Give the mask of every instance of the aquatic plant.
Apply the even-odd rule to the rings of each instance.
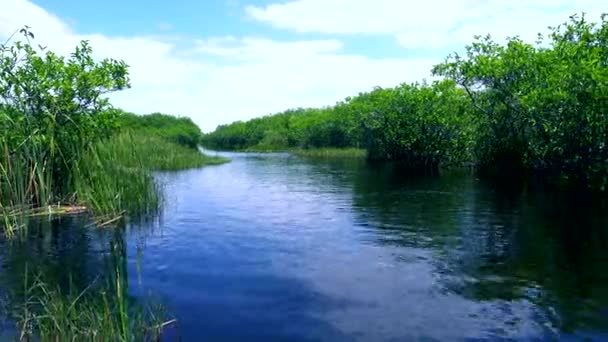
[[[162,305],[156,305],[151,301],[138,301],[128,296],[128,283],[126,275],[125,250],[121,242],[113,241],[107,259],[107,269],[111,272],[102,272],[82,290],[72,282],[65,288],[45,279],[42,273],[28,272],[27,267],[24,273],[23,289],[10,297],[5,305],[5,315],[14,322],[16,339],[22,341],[38,340],[45,341],[135,341],[158,340],[165,328],[176,320],[167,320]]]
[[[345,148],[341,149],[337,148],[319,148],[317,149],[297,149],[290,152],[296,155],[302,157],[317,158],[344,158],[363,159],[367,157],[367,151],[363,149],[349,148]]]
[[[200,129],[189,119],[160,114],[137,116],[112,107],[104,95],[130,87],[127,64],[109,58],[98,62],[93,59],[91,46],[84,40],[67,59],[41,47],[35,48],[31,41],[34,37],[27,27],[19,31],[25,39],[0,45],[0,219],[0,226],[10,235],[24,226],[24,220],[32,209],[53,207],[59,204],[86,206],[99,215],[123,213],[142,215],[159,208],[159,193],[150,170],[175,170],[225,162],[225,159],[205,157],[196,148],[201,135]]]

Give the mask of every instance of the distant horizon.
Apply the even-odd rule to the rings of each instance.
[[[140,0],[128,2],[113,0],[96,3],[84,3],[73,0],[59,2],[48,0],[0,0],[0,39],[3,43],[11,34],[25,25],[29,25],[36,36],[34,42],[60,54],[69,54],[80,40],[90,40],[95,56],[125,60],[130,66],[132,89],[109,95],[113,106],[141,115],[157,112],[190,118],[205,132],[212,132],[217,126],[282,112],[289,109],[331,106],[347,97],[371,90],[375,87],[393,87],[400,84],[432,79],[430,69],[451,53],[463,51],[476,35],[491,34],[497,42],[503,42],[507,36],[520,36],[525,42],[534,43],[538,33],[548,34],[548,26],[556,26],[568,20],[571,15],[585,13],[589,21],[598,22],[602,13],[601,2],[592,0],[524,1],[434,0],[413,4],[397,0],[306,0],[290,1],[268,0],[225,0],[208,3],[186,0],[171,4],[148,3]]]

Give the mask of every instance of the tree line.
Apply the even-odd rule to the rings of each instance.
[[[511,174],[543,174],[555,179],[578,182],[594,189],[605,190],[608,183],[608,23],[604,14],[599,22],[589,22],[584,14],[571,16],[568,21],[539,36],[535,43],[527,43],[516,37],[508,38],[504,44],[497,43],[489,36],[477,36],[462,54],[453,54],[432,68],[433,75],[442,77],[441,81],[404,84],[391,88],[376,88],[323,108],[299,108],[247,121],[218,126],[214,132],[204,135],[202,141],[205,146],[218,149],[237,150],[250,149],[281,150],[294,148],[351,147],[367,149],[369,159],[401,161],[412,167],[430,170],[473,163],[480,171]]]

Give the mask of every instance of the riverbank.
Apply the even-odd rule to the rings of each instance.
[[[135,301],[129,292],[124,235],[127,222],[153,218],[162,204],[162,191],[152,172],[190,169],[225,163],[227,159],[203,155],[198,149],[201,133],[200,128],[189,119],[157,113],[141,116],[128,113],[111,106],[105,94],[130,88],[128,66],[122,61],[92,58],[92,48],[83,40],[67,58],[32,44],[35,35],[26,27],[18,32],[25,36],[23,41],[9,41],[0,46],[0,187],[0,245],[3,252],[24,246],[35,258],[24,263],[0,257],[0,269],[5,270],[0,282],[0,333],[8,322],[8,331],[18,340],[52,340],[131,341],[154,340],[168,323],[162,314],[162,307],[148,308],[145,301]],[[83,250],[94,250],[90,254],[62,259],[51,267],[58,272],[47,272],[43,264],[55,256],[72,255],[82,250],[74,247],[76,241],[84,242]],[[68,223],[74,219],[81,229],[95,232],[90,236],[83,230],[76,235]],[[69,242],[58,247],[59,236],[70,236]],[[92,274],[84,274],[85,265],[94,265]],[[115,229],[90,229],[111,226]]]
[[[302,157],[317,158],[333,158],[340,159],[338,158],[353,159],[363,159],[367,158],[368,153],[365,149],[349,148],[340,149],[338,148],[319,148],[317,149],[296,149],[289,152],[293,154]]]
[[[275,114],[219,126],[216,130],[203,136],[204,145],[216,149],[240,150],[265,146],[286,150],[293,148],[335,148],[364,147],[368,152],[368,158],[374,160],[399,161],[414,169],[434,172],[440,168],[455,167],[472,162],[476,163],[481,174],[491,174],[501,177],[530,174],[598,192],[608,192],[608,151],[606,144],[608,133],[608,113],[605,109],[605,94],[608,88],[608,78],[604,77],[606,67],[597,56],[608,55],[607,41],[608,19],[601,17],[594,23],[582,15],[572,15],[567,21],[543,34],[544,42],[529,43],[513,38],[504,43],[495,42],[489,37],[480,36],[466,47],[467,54],[460,56],[450,56],[433,67],[431,73],[442,78],[434,82],[418,82],[362,92],[331,105],[322,107],[289,109]]]
[[[111,136],[84,148],[80,156],[63,176],[69,180],[64,188],[57,189],[50,169],[39,169],[38,165],[45,163],[43,155],[32,155],[30,163],[18,154],[0,159],[0,226],[5,234],[12,235],[22,228],[30,213],[47,212],[46,208],[62,206],[69,208],[80,208],[79,211],[87,211],[97,216],[142,216],[157,210],[161,202],[159,189],[152,176],[152,171],[174,171],[221,164],[230,161],[226,158],[206,155],[195,148],[179,144],[164,137],[152,134],[137,129],[119,130]],[[48,213],[61,214],[62,211],[52,211]],[[142,115],[141,120],[145,121],[146,117]]]
[[[152,171],[176,171],[214,165],[218,165],[230,161],[226,158],[210,156],[201,153],[198,149],[178,144],[160,136],[146,134],[137,130],[129,130],[98,144],[82,159],[80,168],[78,169],[74,192],[79,204],[86,206],[94,213],[98,215],[115,215],[123,213],[133,216],[140,216],[152,213],[158,210],[161,200],[160,190],[152,175]],[[144,115],[141,120],[146,120]]]
[[[108,265],[97,269],[95,277],[83,282],[60,283],[52,276],[38,271],[33,265],[14,273],[20,279],[16,283],[25,284],[23,296],[18,291],[5,298],[0,298],[0,319],[7,319],[14,324],[6,333],[24,338],[39,338],[43,340],[81,340],[102,341],[113,340],[126,341],[155,340],[164,330],[175,322],[166,314],[162,305],[144,299],[135,302],[128,295],[127,273],[123,264],[126,252],[120,242],[126,215],[132,219],[151,215],[158,210],[162,202],[162,190],[152,174],[153,171],[174,171],[228,163],[228,158],[208,156],[202,153],[198,149],[179,144],[161,136],[145,134],[140,130],[124,130],[91,146],[78,162],[73,171],[73,197],[64,201],[68,205],[52,205],[42,208],[20,206],[12,208],[2,207],[0,226],[5,230],[0,236],[5,242],[18,244],[33,232],[28,231],[41,223],[45,228],[37,233],[46,236],[54,231],[51,222],[64,222],[76,217],[83,217],[85,226],[96,228],[112,228],[116,234],[103,264]],[[67,279],[80,279],[82,274],[73,274],[73,268],[65,270]],[[7,173],[3,176],[15,178],[15,174]]]
[[[340,158],[363,159],[367,158],[368,153],[365,149],[353,148],[312,148],[308,149],[298,148],[273,148],[255,147],[256,146],[240,150],[236,152],[253,153],[287,153],[301,157],[318,158]]]

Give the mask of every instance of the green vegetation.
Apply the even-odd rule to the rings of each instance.
[[[477,158],[484,168],[520,172],[534,171],[590,185],[594,188],[605,190],[608,185],[608,100],[608,23],[604,14],[599,25],[588,22],[584,17],[572,16],[569,22],[555,28],[547,38],[541,36],[535,45],[527,44],[516,38],[509,39],[505,47],[493,42],[490,37],[479,37],[474,43],[467,47],[465,56],[453,55],[446,62],[435,67],[434,73],[452,78],[470,94],[471,100],[482,123],[477,141]]]
[[[124,291],[120,291],[119,284],[114,285],[115,292],[110,293],[103,290],[93,294],[90,288],[79,294],[63,294],[59,288],[51,288],[40,280],[36,280],[34,284],[27,289],[32,299],[16,309],[20,335],[19,340],[30,340],[36,337],[43,341],[136,341],[153,340],[160,336],[164,324],[154,317],[155,311],[146,312],[143,307],[128,311]]]
[[[165,323],[165,315],[161,306],[153,305],[153,301],[143,302],[128,296],[128,284],[125,241],[120,228],[116,229],[109,241],[109,250],[99,256],[89,256],[90,260],[81,263],[95,263],[97,267],[89,270],[95,273],[86,275],[87,268],[82,269],[86,274],[68,275],[60,270],[67,265],[61,263],[57,264],[58,269],[52,270],[51,264],[30,260],[31,264],[21,262],[11,263],[9,267],[16,267],[20,274],[14,275],[15,279],[3,279],[2,284],[9,289],[7,303],[0,308],[3,316],[8,317],[16,324],[9,332],[8,336],[3,334],[3,340],[14,334],[15,340],[26,341],[34,340],[53,341],[133,341],[156,340],[171,321]]]
[[[96,63],[91,56],[92,51],[88,43],[83,42],[68,59],[44,50],[42,56],[28,41],[34,37],[27,29],[22,29],[27,43],[19,41],[11,45],[0,45],[0,150],[0,210],[44,206],[53,203],[66,201],[72,194],[73,173],[81,157],[94,142],[109,138],[112,133],[112,125],[117,112],[110,110],[108,101],[101,96],[106,93],[129,87],[127,67],[124,63],[109,59]]]
[[[488,37],[479,37],[466,48],[466,56],[455,54],[433,68],[433,73],[446,79],[431,83],[403,84],[394,88],[380,88],[348,98],[330,107],[315,109],[297,109],[248,121],[219,126],[215,131],[202,137],[202,145],[215,149],[238,150],[282,150],[318,148],[358,148],[368,150],[368,159],[400,161],[411,168],[434,172],[441,168],[466,164],[477,165],[481,172],[511,176],[534,174],[601,191],[608,187],[608,69],[608,23],[604,15],[599,24],[589,23],[584,17],[572,16],[569,21],[553,29],[547,37],[540,36],[537,44],[527,44],[516,38],[509,38],[504,46]]]
[[[144,214],[158,208],[159,195],[149,170],[175,170],[219,163],[226,160],[202,156],[197,145],[201,135],[200,129],[190,120],[157,113],[145,116],[138,116],[112,108],[104,95],[110,92],[129,88],[128,68],[124,62],[108,59],[96,63],[92,57],[92,50],[87,42],[82,42],[68,59],[45,50],[33,48],[30,41],[35,36],[26,28],[20,31],[26,40],[0,46],[0,215],[3,219],[1,226],[10,233],[19,228],[21,217],[33,209],[60,204],[87,206],[97,214]]]
[[[473,115],[469,109],[467,93],[451,81],[444,81],[431,84],[406,84],[390,89],[377,89],[346,100],[328,108],[290,110],[281,114],[221,126],[214,132],[203,137],[203,144],[211,148],[228,149],[257,149],[277,150],[330,148],[334,149],[366,149],[368,158],[379,160],[406,160],[414,166],[434,171],[439,167],[463,162],[470,158],[475,125]]]
[[[206,165],[210,165],[221,164],[227,160],[220,157],[211,157],[200,153],[195,149],[173,143],[167,143],[162,137],[154,135],[148,135],[142,132],[134,131],[120,134],[103,146],[105,150],[112,150],[112,154],[120,165],[132,168],[139,168],[168,171],[200,167]]]
[[[78,201],[84,203],[97,214],[120,214],[125,211],[131,214],[144,214],[152,212],[158,209],[160,203],[159,192],[152,176],[145,165],[148,159],[146,155],[137,153],[141,148],[138,143],[131,135],[123,133],[98,142],[89,149],[80,160],[78,166],[74,171],[75,175],[73,185],[73,189]]]
[[[367,151],[363,149],[351,148],[345,148],[341,149],[335,148],[320,148],[318,149],[297,149],[290,152],[294,154],[302,157],[319,158],[346,158],[363,159],[367,157]]]
[[[149,135],[136,129],[132,131],[125,131],[115,135],[110,139],[99,142],[92,147],[79,162],[74,183],[74,191],[78,196],[78,200],[86,204],[90,209],[99,214],[116,214],[125,211],[129,213],[141,215],[158,210],[159,198],[157,186],[149,170],[161,170],[166,171],[179,170],[223,163],[227,161],[223,158],[206,156],[195,149],[168,141],[157,135]]]
[[[101,226],[116,223],[123,214],[134,216],[145,215],[158,209],[160,198],[158,186],[152,176],[151,170],[178,170],[225,162],[223,158],[205,156],[197,149],[201,131],[191,120],[157,113],[145,116],[138,116],[113,108],[104,96],[110,92],[129,88],[128,68],[125,62],[107,59],[97,62],[92,58],[92,49],[86,41],[82,42],[69,57],[61,57],[41,47],[35,49],[30,41],[35,37],[27,27],[20,31],[25,40],[0,45],[0,233],[8,237],[19,231],[27,235],[27,223],[38,220],[48,220],[48,215],[93,212]],[[12,297],[6,316],[16,323],[21,333],[20,340],[61,341],[65,340],[120,341],[137,341],[157,338],[164,326],[156,312],[135,305],[128,299],[124,259],[125,249],[122,245],[122,259],[112,261],[113,275],[91,283],[86,289],[52,285],[55,281],[39,274],[33,284],[28,284],[28,271],[17,274],[26,277],[22,293]]]
[[[197,148],[202,133],[197,125],[188,117],[176,117],[159,113],[148,114],[144,117],[129,113],[123,113],[118,119],[120,127],[127,129],[136,130],[147,135],[160,136],[174,143],[187,146],[193,148]]]

